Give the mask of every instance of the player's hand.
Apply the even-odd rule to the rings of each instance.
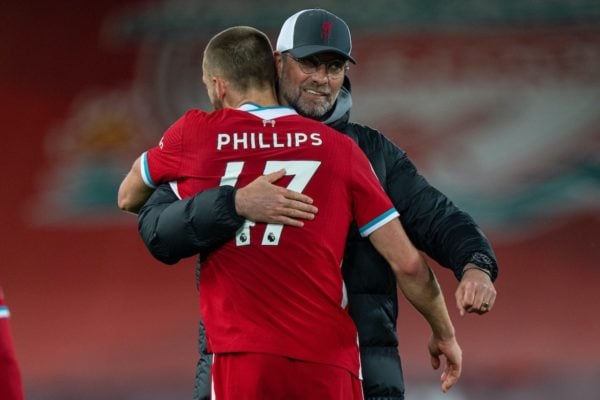
[[[455,294],[456,302],[458,308],[461,316],[465,314],[465,312],[470,313],[484,314],[490,311],[493,307],[496,297],[496,290],[489,276],[484,271],[473,268],[465,271]]]
[[[442,362],[439,356],[444,356],[446,362],[440,379],[441,381],[441,390],[445,393],[449,390],[456,384],[460,377],[462,369],[462,351],[455,338],[441,340],[432,335],[429,341],[428,347],[431,358],[432,367],[437,370],[441,366]]]
[[[237,190],[235,200],[236,212],[247,219],[255,222],[270,223],[276,223],[299,227],[304,225],[303,220],[312,220],[318,211],[317,207],[312,205],[313,201],[309,196],[272,184],[284,176],[286,170],[282,169],[273,173],[266,175],[257,178],[246,186]]]

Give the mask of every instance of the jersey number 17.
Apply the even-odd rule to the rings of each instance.
[[[272,173],[284,168],[287,176],[293,176],[286,188],[301,193],[307,185],[314,175],[321,163],[320,161],[304,161],[266,161],[263,173],[264,175]],[[245,161],[227,162],[225,173],[221,179],[220,186],[224,185],[235,186],[238,178],[244,166]],[[278,245],[283,229],[283,224],[267,224],[264,233],[261,244],[268,246],[274,246]],[[256,223],[247,219],[244,224],[236,233],[236,246],[245,246],[251,243],[250,229]]]

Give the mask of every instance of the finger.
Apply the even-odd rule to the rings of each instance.
[[[437,370],[440,366],[440,360],[438,356],[431,355],[431,364],[434,370]]]
[[[269,183],[272,183],[282,178],[286,174],[286,170],[285,169],[281,169],[279,170],[274,172],[266,175],[264,176]]]
[[[467,308],[471,308],[472,311],[479,309],[480,310],[489,309],[493,302],[492,300],[493,296],[493,290],[488,287],[480,285],[467,285],[463,299],[463,303]]]
[[[463,316],[465,313],[464,295],[464,291],[462,285],[459,285],[459,286],[456,291],[455,294],[456,305],[458,309],[461,316]]]
[[[273,221],[269,223],[277,223],[289,226],[298,227],[302,227],[304,226],[304,222],[296,219],[284,216],[280,216],[278,217],[273,219]]]
[[[447,376],[448,376],[447,368],[446,367],[441,375],[440,380],[442,387],[442,391],[446,391],[447,390],[446,385]]]
[[[291,200],[287,202],[286,207],[291,210],[296,211],[312,214],[316,214],[318,212],[318,208],[312,205],[308,204],[304,202]]]
[[[493,286],[487,285],[478,285],[475,289],[476,292],[475,299],[473,306],[482,310],[483,311],[489,311],[492,307],[494,303],[495,297],[495,290]]]
[[[477,300],[474,303],[472,307],[472,312],[479,314],[484,314],[490,311],[493,307],[495,300],[496,296],[494,288],[485,288],[485,290],[480,291],[483,293],[477,297],[481,297],[481,301]]]
[[[473,307],[471,307],[467,312],[471,314],[476,314],[481,315],[488,311],[486,310],[488,309],[484,309]]]
[[[483,300],[479,309],[481,311],[481,315],[482,314],[489,312],[491,308],[491,304],[488,301],[484,300]]]
[[[455,367],[449,365],[442,376],[442,391],[445,393],[453,387],[457,383],[460,376],[460,370]]]
[[[461,302],[467,312],[482,313],[488,312],[492,305],[495,297],[495,289],[488,275],[475,269],[471,269],[463,277],[459,286],[462,290],[461,294],[463,298]],[[459,291],[457,288],[457,296],[459,295]]]
[[[479,307],[470,307],[467,311],[468,313],[472,313],[476,314],[481,315],[488,313],[491,309],[491,306],[486,306],[486,303],[484,303]]]
[[[489,311],[489,309],[485,307],[483,305],[479,307],[472,306],[467,308],[466,311],[468,313],[472,314],[476,314],[480,315],[484,314]]]
[[[295,209],[287,209],[283,211],[284,216],[286,216],[295,219],[313,220],[315,218],[315,214],[310,212],[305,212]]]
[[[313,199],[310,197],[304,194],[287,189],[283,189],[285,190],[283,194],[284,197],[290,200],[291,200],[304,204],[309,204],[307,205],[313,204]]]
[[[472,312],[474,306],[475,300],[475,293],[471,285],[461,285],[462,289],[460,294],[461,296],[457,301],[459,305],[459,310],[462,316],[466,312]]]
[[[491,296],[489,300],[484,300],[480,308],[480,314],[484,314],[490,312],[494,306],[495,296]]]

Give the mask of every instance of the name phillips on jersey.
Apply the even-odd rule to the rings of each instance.
[[[278,132],[268,133],[242,132],[240,133],[237,132],[233,133],[218,133],[216,146],[218,151],[225,150],[240,150],[257,149],[280,148],[296,148],[306,144],[310,146],[321,146],[323,142],[320,133],[316,132],[308,134],[300,132],[276,133]]]

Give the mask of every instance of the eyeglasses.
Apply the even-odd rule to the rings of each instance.
[[[288,56],[298,63],[301,70],[306,74],[313,74],[317,72],[321,65],[325,65],[325,69],[329,78],[332,79],[338,79],[342,77],[345,71],[349,69],[348,62],[340,59],[333,59],[329,61],[321,61],[318,57],[314,56],[300,58],[296,58],[287,53]]]

